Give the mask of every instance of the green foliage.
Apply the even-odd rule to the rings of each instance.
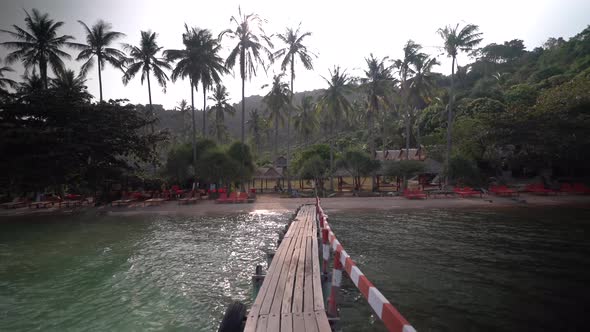
[[[338,161],[338,166],[345,168],[353,177],[366,176],[371,175],[372,173],[380,168],[380,160],[373,160],[368,153],[362,151],[356,150],[349,150],[344,152]]]
[[[325,144],[316,144],[304,149],[296,152],[292,161],[291,166],[294,171],[299,173],[302,168],[305,161],[315,156],[319,156],[321,159],[329,162],[330,156],[330,147]]]
[[[192,166],[192,148],[190,144],[183,144],[173,148],[168,154],[166,164],[164,170],[170,181],[174,183],[181,183],[195,175],[194,170]]]
[[[447,172],[449,177],[456,180],[459,184],[476,185],[481,182],[481,177],[479,169],[476,164],[473,160],[459,155],[454,155],[451,159],[449,164],[449,168]]]
[[[501,113],[505,111],[505,105],[500,101],[489,98],[479,98],[469,102],[464,108],[464,111],[462,115],[472,116],[490,115],[492,116],[496,114]]]
[[[229,185],[234,180],[238,179],[240,170],[240,163],[228,155],[229,154],[219,148],[215,148],[206,151],[200,161],[199,175],[209,183],[213,183]]]
[[[18,100],[10,101],[0,106],[0,155],[7,156],[0,165],[1,183],[24,190],[39,190],[47,186],[64,184],[85,182],[96,189],[106,180],[117,180],[124,172],[138,169],[142,163],[153,161],[155,156],[151,146],[165,138],[164,133],[154,134],[143,134],[143,129],[151,123],[131,105],[123,105],[118,101],[96,104],[90,104],[83,100],[76,100],[56,89],[52,88],[21,96]]]
[[[248,145],[239,142],[235,142],[230,145],[227,152],[228,156],[238,163],[239,167],[240,174],[240,178],[245,181],[247,181],[252,178],[255,170],[255,167],[252,154]]]
[[[327,177],[329,169],[329,160],[325,160],[325,159],[318,155],[314,155],[309,158],[303,161],[299,168],[299,175],[302,179],[306,179],[315,180],[321,183],[323,179]]]
[[[519,84],[511,87],[505,94],[505,100],[509,107],[518,109],[530,107],[534,105],[536,101],[538,94],[538,90],[532,86],[528,84]]]
[[[400,177],[409,177],[424,172],[425,168],[424,163],[420,161],[414,160],[400,160],[402,161],[387,162],[385,169],[385,175],[389,176]]]

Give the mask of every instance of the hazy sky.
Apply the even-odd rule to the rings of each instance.
[[[317,0],[279,1],[275,0],[251,1],[220,0],[216,1],[95,0],[0,0],[0,28],[12,30],[11,24],[24,25],[24,10],[35,8],[49,13],[51,18],[66,22],[60,33],[73,35],[79,42],[84,42],[83,29],[76,20],[81,20],[92,26],[99,18],[110,22],[115,30],[127,34],[120,42],[138,44],[141,30],[151,29],[159,34],[158,43],[166,49],[182,48],[181,34],[184,30],[183,24],[211,29],[216,36],[221,30],[231,27],[229,18],[237,13],[239,4],[244,12],[256,12],[268,21],[265,30],[269,33],[282,33],[287,26],[296,26],[301,22],[302,30],[314,33],[306,41],[310,49],[318,54],[313,71],[306,71],[300,66],[296,67],[295,92],[325,87],[323,77],[333,65],[340,65],[355,75],[361,75],[365,57],[372,53],[379,57],[388,56],[395,59],[401,57],[403,44],[410,38],[423,45],[424,51],[433,55],[440,55],[442,42],[435,30],[448,24],[471,23],[479,25],[484,35],[483,45],[494,42],[498,43],[515,38],[524,39],[527,50],[542,45],[547,38],[561,36],[567,39],[584,29],[590,22],[590,0],[543,0],[525,1],[513,0],[479,1],[475,0],[419,1],[337,1]],[[125,87],[121,81],[121,72],[109,66],[103,72],[103,98],[126,98],[135,103],[148,103],[147,86],[140,83],[139,75]],[[157,86],[152,86],[153,102],[172,109],[183,98],[190,101],[190,90],[187,80],[169,84],[166,94]],[[259,76],[246,84],[246,95],[263,94],[262,85],[271,81],[273,73],[281,71],[278,63],[266,74],[260,69]],[[235,76],[227,75],[223,82],[229,89],[231,99],[236,102],[241,98],[241,84],[237,70]],[[97,68],[89,73],[87,83],[92,94],[98,98]],[[440,56],[443,65],[437,71],[450,72],[450,64],[444,56]],[[13,67],[17,72],[12,77],[19,80],[24,69],[16,63]],[[202,107],[202,93],[199,89],[195,102],[197,109]],[[230,39],[223,41],[224,57],[229,53]],[[77,69],[82,64],[72,60],[66,62],[69,67]],[[3,61],[8,51],[0,47],[0,57]],[[6,41],[8,36],[0,33],[0,41]],[[70,48],[69,52],[74,58],[78,53]],[[463,57],[458,63],[463,64],[468,60]],[[275,39],[276,46],[283,46]]]

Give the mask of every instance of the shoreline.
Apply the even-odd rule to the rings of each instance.
[[[443,209],[484,208],[492,209],[521,207],[540,208],[557,207],[590,208],[590,196],[541,196],[524,194],[517,198],[509,198],[493,196],[485,196],[481,198],[432,198],[424,200],[409,200],[402,197],[353,197],[349,196],[326,198],[322,198],[322,206],[329,212],[360,212],[381,210]],[[141,202],[127,207],[113,207],[109,206],[70,208],[54,208],[40,209],[22,208],[10,210],[0,210],[0,222],[2,218],[19,217],[32,217],[70,215],[87,212],[117,216],[148,215],[216,216],[252,213],[257,211],[288,212],[293,211],[303,204],[315,204],[315,198],[281,198],[276,195],[259,195],[255,203],[229,204],[217,204],[213,201],[205,200],[193,205],[178,205],[176,201],[166,202],[160,206],[143,207]]]

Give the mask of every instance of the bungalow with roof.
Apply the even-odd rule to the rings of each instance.
[[[375,160],[398,162],[404,160],[412,160],[419,161],[424,163],[424,172],[418,175],[418,182],[422,189],[429,186],[436,186],[440,187],[440,179],[439,175],[442,171],[442,164],[432,158],[428,158],[426,151],[422,145],[421,147],[415,148],[394,150],[376,151]],[[386,163],[382,163],[381,169],[377,172],[376,177],[377,190],[381,190],[381,189],[398,191],[401,185],[401,179],[396,179],[395,183],[387,181],[385,174]]]

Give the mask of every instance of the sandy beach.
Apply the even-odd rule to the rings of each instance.
[[[573,206],[583,208],[590,208],[590,196],[561,195],[553,196],[541,196],[524,194],[517,198],[509,198],[493,196],[485,196],[481,198],[434,198],[423,200],[410,200],[400,197],[335,197],[322,199],[322,205],[326,211],[332,212],[374,210],[414,209],[478,208],[493,208],[559,206]],[[72,208],[59,208],[55,207],[43,209],[28,208],[8,209],[0,210],[0,217],[57,214],[69,214],[85,210],[94,210],[100,213],[119,215],[153,214],[198,216],[207,215],[222,215],[248,213],[258,210],[266,210],[278,212],[284,212],[293,211],[302,204],[312,204],[316,201],[312,198],[281,198],[277,195],[268,194],[259,195],[254,203],[232,204],[217,204],[211,200],[203,200],[194,205],[178,205],[176,201],[166,202],[160,206],[143,206],[142,202],[133,204],[127,207],[114,207],[108,206]]]

